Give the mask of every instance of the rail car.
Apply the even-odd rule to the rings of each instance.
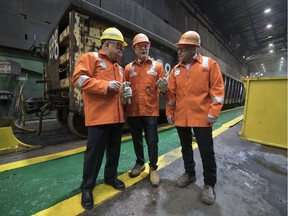
[[[87,128],[85,127],[83,106],[83,102],[81,92],[72,85],[71,80],[75,65],[80,55],[86,52],[96,52],[100,47],[100,37],[103,31],[108,27],[114,26],[120,29],[129,45],[124,51],[122,62],[123,67],[134,59],[135,56],[131,46],[134,35],[140,32],[147,34],[152,43],[149,55],[155,59],[162,62],[167,75],[170,73],[171,69],[177,62],[177,53],[176,48],[173,44],[162,38],[152,33],[118,17],[114,16],[108,12],[88,5],[75,5],[71,4],[67,9],[59,21],[52,33],[47,44],[48,49],[44,65],[44,99],[47,103],[41,108],[40,119],[40,125],[42,118],[42,114],[47,109],[56,110],[56,116],[59,123],[68,128],[79,137],[83,138],[87,138]],[[230,76],[222,74],[225,81],[225,104],[238,104],[243,103],[244,99],[243,95],[244,91],[242,82]],[[165,116],[165,109],[166,99],[162,95],[160,98],[160,114]]]
[[[232,108],[236,106],[242,106],[244,105],[245,97],[245,89],[243,84],[241,80],[237,79],[227,75],[222,74],[225,85],[225,89],[224,104],[223,108]]]

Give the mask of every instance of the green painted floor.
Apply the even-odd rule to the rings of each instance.
[[[82,178],[83,152],[65,157],[19,168],[11,170],[4,171],[0,173],[0,188],[1,196],[0,201],[1,211],[0,215],[31,215],[50,207],[61,201],[80,193],[79,185],[80,185]],[[179,147],[179,139],[175,127],[159,132],[159,156]],[[135,159],[132,141],[128,140],[123,142],[121,148],[121,154],[119,164],[118,173],[121,174],[131,169],[135,163]],[[229,111],[225,111],[221,113],[217,122],[212,129],[214,130],[220,127],[225,123],[242,115],[245,108],[241,107]],[[98,177],[97,184],[102,183],[103,181],[103,166],[105,162],[104,160]],[[146,156],[145,155],[147,161],[147,150],[145,150]]]

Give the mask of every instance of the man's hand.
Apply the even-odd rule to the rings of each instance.
[[[130,103],[131,105],[132,90],[130,86],[129,87],[130,83],[126,81],[127,82],[122,83],[121,90],[122,90],[121,95],[121,100],[123,104],[126,104],[127,101],[129,105]]]
[[[156,83],[157,88],[163,93],[166,93],[168,84],[167,78],[165,76],[164,78],[160,78]]]
[[[213,124],[217,121],[217,117],[214,116],[210,114],[208,114],[207,120],[209,124]]]
[[[174,125],[174,116],[173,115],[169,115],[168,117],[167,115],[167,120],[169,124]]]
[[[121,83],[115,80],[111,81],[108,83],[108,90],[112,91],[117,92],[121,86]]]

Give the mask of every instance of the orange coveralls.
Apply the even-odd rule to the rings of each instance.
[[[126,113],[128,122],[130,126],[136,158],[136,164],[144,165],[145,161],[144,153],[142,132],[145,131],[145,138],[148,148],[148,154],[150,162],[149,166],[156,170],[157,169],[158,155],[158,144],[157,121],[159,114],[159,95],[160,91],[156,88],[156,83],[159,79],[164,77],[165,73],[162,64],[148,57],[143,64],[140,64],[137,59],[126,66],[124,71],[125,79],[131,83],[132,93],[131,104],[126,104]]]
[[[174,66],[169,76],[167,97],[168,101],[166,107],[166,116],[173,115],[175,119],[175,126],[186,127],[211,127],[207,121],[208,114],[218,117],[223,105],[224,95],[224,86],[221,72],[218,63],[212,59],[205,57],[207,62],[203,62],[203,55],[198,54],[197,58],[191,63],[189,70],[186,70],[185,64],[181,62]]]
[[[82,55],[79,60],[76,66],[73,74],[72,81],[74,85],[81,89],[84,103],[85,123],[86,126],[100,125],[107,124],[120,123],[124,123],[124,117],[123,106],[120,99],[120,92],[114,93],[108,91],[108,85],[109,81],[115,80],[122,83],[124,80],[123,73],[123,69],[118,62],[113,63],[109,60],[107,55],[101,50],[97,53],[90,52]]]
[[[133,94],[132,93],[131,104],[126,104],[126,113],[127,117],[140,116],[159,116],[159,90],[156,91],[156,83],[159,78],[165,77],[165,73],[162,65],[158,62],[149,57],[142,65],[136,60],[125,66],[124,72],[125,80],[130,82]],[[131,71],[131,65],[133,69]]]

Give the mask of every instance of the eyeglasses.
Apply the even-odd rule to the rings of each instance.
[[[177,50],[179,52],[185,52],[189,50],[189,48],[187,47],[178,47]]]
[[[150,44],[145,44],[141,43],[143,44],[139,43],[141,44],[136,44],[135,47],[137,49],[142,49],[142,48],[146,49],[150,48]]]
[[[110,44],[114,44],[116,49],[121,50],[123,51],[125,47],[123,45],[121,42],[114,41],[110,41],[106,43]]]

